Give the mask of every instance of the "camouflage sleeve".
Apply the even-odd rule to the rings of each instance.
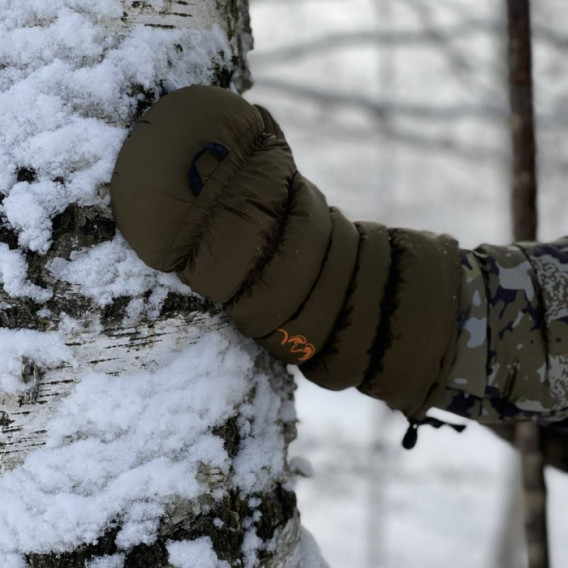
[[[462,293],[457,354],[448,378],[445,392],[436,406],[486,424],[494,424],[507,421],[533,419],[545,425],[568,418],[568,236],[549,244],[522,243],[506,246],[483,245],[472,251],[462,250]]]

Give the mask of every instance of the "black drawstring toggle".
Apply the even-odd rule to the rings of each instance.
[[[409,450],[415,447],[418,437],[418,427],[425,425],[429,425],[435,428],[439,428],[444,425],[449,426],[459,433],[460,433],[467,427],[464,425],[458,425],[445,422],[432,417],[427,417],[420,421],[410,418],[409,419],[409,426],[401,444],[405,449]]]

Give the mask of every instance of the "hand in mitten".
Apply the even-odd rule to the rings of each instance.
[[[328,206],[322,193],[298,172],[289,147],[278,125],[265,109],[252,106],[236,94],[214,87],[188,87],[166,95],[139,120],[120,152],[111,184],[113,210],[119,229],[143,261],[158,270],[175,271],[195,291],[221,304],[243,333],[258,341],[283,361],[298,364],[305,376],[322,386],[337,390],[354,386],[419,421],[433,404],[476,418],[496,422],[513,414],[509,406],[528,398],[524,408],[536,409],[542,400],[548,417],[559,420],[563,412],[550,401],[551,384],[557,391],[568,374],[566,323],[558,320],[548,341],[534,339],[546,336],[550,320],[533,314],[550,314],[552,307],[537,280],[547,277],[543,268],[538,278],[531,263],[519,247],[481,247],[474,252],[460,251],[451,237],[406,229],[390,229],[373,222],[350,222],[336,209]],[[556,283],[566,292],[568,263],[565,253],[557,262]],[[553,346],[555,359],[546,358]],[[565,397],[557,396],[553,399],[560,405]],[[560,254],[560,244],[549,246]],[[555,375],[546,371],[556,365]]]

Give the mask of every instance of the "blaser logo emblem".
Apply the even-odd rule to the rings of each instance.
[[[286,330],[279,328],[278,331],[282,333],[284,337],[281,342],[281,345],[290,345],[289,349],[291,353],[303,355],[298,360],[298,362],[304,362],[311,358],[315,354],[315,349],[314,345],[308,342],[305,336],[301,335],[296,335],[290,336]]]

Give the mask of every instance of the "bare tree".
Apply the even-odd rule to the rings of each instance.
[[[120,144],[135,120],[164,93],[191,83],[215,84],[243,91],[249,84],[245,55],[252,44],[247,0],[189,2],[112,0],[92,3],[73,0],[41,4],[1,1],[0,100],[0,187],[3,194],[0,253],[0,342],[0,564],[5,567],[132,567],[189,566],[194,555],[220,566],[300,566],[300,526],[294,494],[288,486],[286,450],[296,431],[291,411],[293,383],[282,367],[237,333],[218,308],[178,284],[175,278],[156,273],[144,267],[116,232],[109,208],[108,183]]]
[[[537,183],[535,123],[533,105],[532,50],[530,0],[507,0],[508,36],[509,93],[511,112],[511,134],[513,155],[511,175],[514,235],[517,241],[527,240],[534,241],[537,236]],[[541,449],[539,425],[530,421],[516,426],[516,442],[521,452],[525,505],[525,524],[530,568],[547,568],[549,564],[546,512],[546,487],[544,477],[544,457]]]

